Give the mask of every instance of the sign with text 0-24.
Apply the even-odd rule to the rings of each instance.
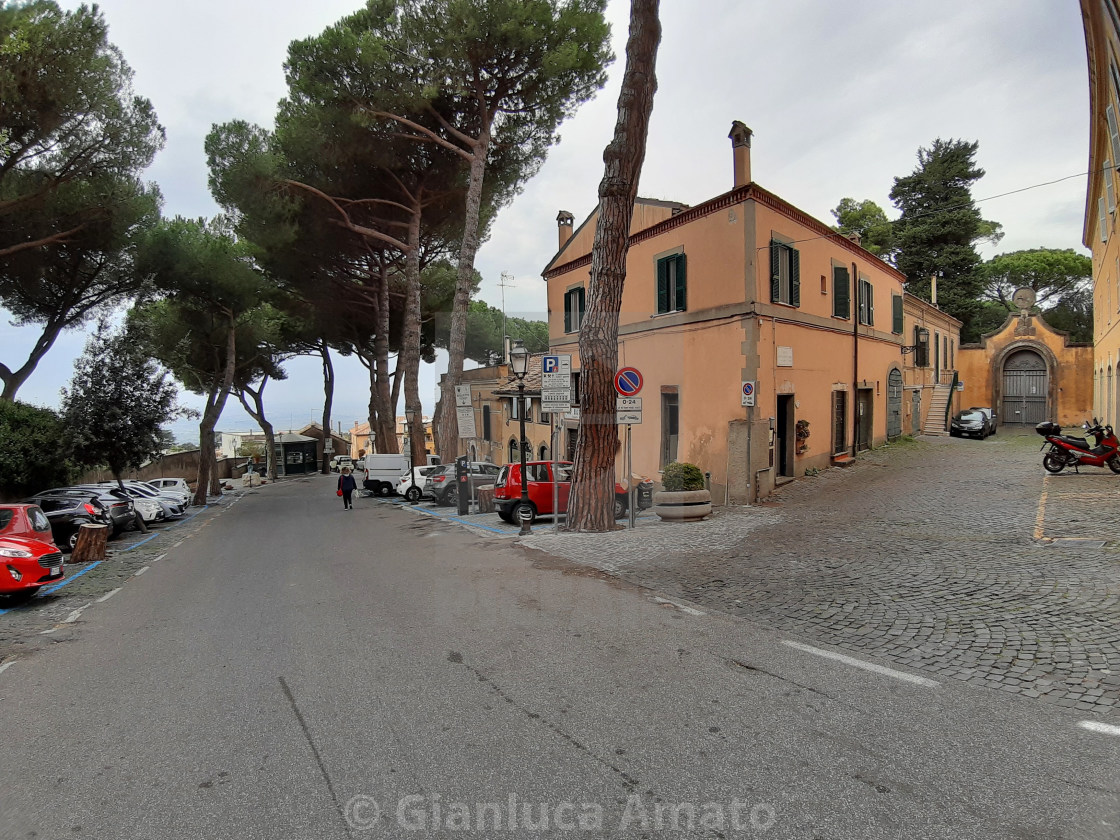
[[[749,407],[755,405],[755,381],[742,381],[742,406]]]

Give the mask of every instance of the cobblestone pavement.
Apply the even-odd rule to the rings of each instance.
[[[673,596],[797,634],[801,638],[890,661],[907,668],[1106,716],[1120,715],[1120,478],[1100,469],[1048,477],[1041,468],[1038,436],[1003,433],[984,441],[932,438],[898,443],[861,456],[855,465],[789,484],[762,506],[726,510],[709,522],[599,535],[536,536],[524,539],[521,544],[584,563]]]

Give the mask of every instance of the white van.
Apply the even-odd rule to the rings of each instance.
[[[363,487],[376,495],[388,496],[393,494],[401,477],[409,473],[410,459],[408,454],[386,454],[377,453],[366,455],[364,461],[364,474]],[[437,455],[427,455],[426,465],[438,465],[440,461]]]

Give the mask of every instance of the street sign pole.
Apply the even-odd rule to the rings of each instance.
[[[627,507],[629,523],[629,528],[634,529],[636,525],[636,517],[635,506],[636,496],[633,484],[632,447],[632,428],[631,424],[627,424],[626,429],[626,450],[627,478]]]
[[[558,496],[558,489],[557,470],[560,459],[558,453],[558,444],[561,437],[562,423],[562,415],[552,414],[552,449],[553,463],[551,467],[552,482],[554,533],[559,536],[560,526]]]

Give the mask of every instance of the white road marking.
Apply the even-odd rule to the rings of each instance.
[[[106,601],[112,597],[116,594],[121,591],[121,588],[116,588],[109,592],[103,596],[97,599],[97,603],[102,603]]]
[[[153,559],[151,562],[154,563],[158,562],[163,559],[167,556],[166,553],[164,553]]]
[[[899,671],[871,663],[849,656],[829,651],[792,641],[786,640],[783,644],[804,652],[831,659],[885,676],[909,682],[926,687],[933,688],[939,687],[939,683],[933,680]]]
[[[151,567],[145,566],[140,569],[136,572],[134,576],[139,576],[145,573]]]
[[[180,547],[183,543],[183,540],[178,541],[180,542],[175,543],[172,547],[172,548],[176,548]]]
[[[703,612],[686,606],[671,600],[655,596],[653,599],[656,603],[672,606],[681,611],[687,614],[697,616],[702,616],[707,614]]]
[[[91,604],[87,604],[82,607],[74,611],[65,619],[60,623],[64,624],[76,622],[81,615]]]
[[[1120,726],[1101,723],[1096,721],[1080,721],[1077,726],[1092,732],[1120,737]]]
[[[18,659],[12,659],[0,665],[0,673],[1,673],[13,665]]]

